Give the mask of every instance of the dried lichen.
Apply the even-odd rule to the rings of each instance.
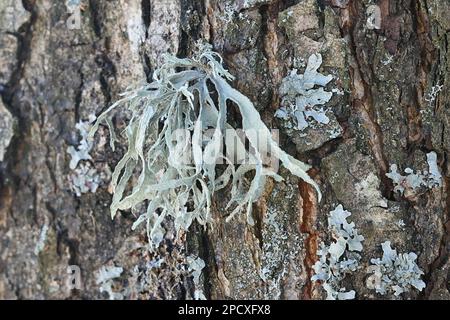
[[[99,172],[97,169],[89,160],[93,160],[89,152],[92,150],[93,144],[92,140],[88,138],[89,132],[91,128],[91,123],[96,119],[95,115],[90,115],[88,121],[80,121],[76,124],[76,128],[79,132],[81,138],[77,146],[68,146],[67,151],[71,157],[71,160],[69,166],[72,171],[69,176],[70,188],[79,198],[83,194],[88,192],[95,193],[102,182],[106,180],[109,176],[109,169],[104,171]]]
[[[69,175],[70,185],[71,190],[75,193],[77,197],[80,197],[82,194],[90,192],[91,193],[95,193],[102,182],[106,179],[106,175],[97,171],[88,161],[87,163],[83,163],[77,166],[73,172]]]
[[[279,160],[293,174],[313,185],[320,194],[318,186],[307,174],[308,166],[285,153],[272,138],[271,134],[250,100],[227,83],[234,78],[222,65],[222,58],[211,50],[211,46],[199,44],[198,52],[191,58],[180,59],[166,54],[164,64],[154,72],[154,82],[125,92],[122,99],[118,101],[99,117],[91,132],[91,137],[104,119],[110,128],[112,148],[114,145],[114,131],[110,119],[110,112],[119,106],[126,106],[133,115],[125,131],[128,141],[128,150],[116,167],[112,177],[114,192],[111,208],[112,217],[120,210],[130,209],[148,200],[147,212],[139,217],[133,228],[143,222],[147,224],[148,237],[154,247],[158,246],[165,231],[161,224],[165,218],[171,216],[175,219],[178,231],[188,229],[193,220],[205,225],[211,220],[210,209],[212,195],[232,182],[231,199],[227,207],[236,206],[226,221],[246,207],[248,223],[253,224],[252,205],[262,193],[266,177],[270,176],[279,181],[281,177],[271,168],[263,163],[263,158],[268,155]],[[227,107],[228,103],[235,103],[242,116],[242,129],[251,148],[246,148],[235,129],[227,121]],[[231,137],[235,143],[234,147],[243,152],[248,161],[237,166],[228,153],[223,152],[223,143]],[[125,190],[132,177],[137,172],[139,177],[130,194],[125,194]],[[225,169],[220,176],[216,176],[216,165],[223,161]],[[254,174],[247,189],[245,174],[254,170]]]
[[[92,160],[92,159],[89,153],[92,148],[92,141],[88,137],[89,131],[91,127],[91,123],[96,119],[95,115],[90,115],[88,121],[79,121],[76,125],[76,129],[78,130],[81,137],[80,141],[77,147],[71,146],[67,147],[67,152],[71,155],[71,160],[69,166],[71,170],[75,169],[80,161],[85,160]]]
[[[398,172],[398,168],[396,164],[392,164],[390,168],[390,172],[385,175],[392,180],[394,184],[394,192],[398,192],[403,195],[405,192],[410,193],[414,193],[421,187],[431,188],[436,187],[440,187],[442,184],[442,176],[439,170],[437,163],[437,155],[434,151],[427,154],[427,161],[429,169],[423,172],[419,170],[415,173],[413,169],[407,168],[403,171],[407,174],[403,175]]]
[[[437,155],[435,152],[431,152],[426,155],[427,157],[427,162],[429,167],[428,178],[428,186],[431,188],[436,186],[440,187],[442,183],[442,175],[440,172],[437,162]]]
[[[425,283],[420,279],[423,272],[416,263],[417,256],[414,252],[398,254],[396,250],[391,248],[391,244],[389,240],[381,244],[383,251],[383,255],[381,259],[371,259],[372,265],[368,268],[368,272],[373,274],[367,279],[367,285],[369,289],[375,289],[377,293],[384,295],[388,293],[392,293],[396,296],[408,291],[413,287],[421,291],[425,288]]]
[[[114,292],[113,288],[114,283],[113,280],[121,276],[123,269],[122,267],[110,266],[103,266],[96,272],[96,284],[100,286],[100,292],[106,292],[110,300],[123,300],[123,294],[119,292]]]
[[[194,283],[195,288],[194,293],[194,299],[197,300],[206,300],[206,298],[201,288],[200,279],[201,273],[204,267],[205,267],[205,263],[201,258],[193,256],[188,256],[187,258],[188,270],[192,275]]]
[[[280,87],[280,93],[283,98],[281,106],[274,115],[285,120],[289,123],[292,122],[291,126],[301,131],[305,130],[309,126],[312,119],[320,124],[328,124],[330,120],[322,106],[331,99],[333,92],[326,91],[322,88],[316,88],[316,86],[324,87],[334,78],[330,75],[326,76],[321,74],[317,71],[322,63],[322,58],[320,54],[314,54],[309,57],[307,66],[304,74],[298,74],[295,68],[288,76],[284,78]]]
[[[369,5],[366,11],[367,16],[367,22],[366,24],[367,28],[371,30],[376,29],[381,29],[381,10],[379,6],[377,5]]]
[[[322,285],[327,293],[327,299],[332,300],[338,299],[339,300],[354,299],[356,294],[354,290],[346,291],[346,288],[341,288],[340,283],[347,274],[357,270],[361,256],[357,253],[363,250],[362,243],[364,237],[359,235],[354,223],[348,223],[347,219],[352,213],[343,209],[342,205],[338,205],[335,210],[331,211],[328,220],[328,228],[334,240],[334,242],[327,246],[322,242],[317,252],[319,259],[313,266],[315,274],[311,279],[313,281],[322,281]]]

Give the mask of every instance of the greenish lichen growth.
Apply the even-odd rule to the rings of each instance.
[[[251,212],[253,203],[259,198],[264,188],[266,176],[270,176],[279,181],[283,179],[263,161],[268,154],[271,159],[279,159],[290,172],[314,186],[320,195],[319,187],[306,173],[309,166],[293,158],[280,149],[252,103],[247,97],[231,87],[227,81],[234,78],[222,65],[222,57],[211,50],[211,46],[199,44],[197,52],[190,58],[181,59],[166,54],[164,64],[154,72],[154,82],[125,92],[122,98],[99,116],[90,133],[91,139],[103,120],[109,126],[112,148],[116,139],[110,113],[119,106],[129,108],[132,116],[125,131],[128,142],[128,150],[117,165],[112,176],[114,191],[111,207],[111,216],[115,217],[117,210],[127,210],[147,201],[147,211],[138,218],[133,228],[146,221],[149,241],[153,247],[158,246],[166,233],[161,223],[169,216],[174,218],[177,231],[187,230],[194,220],[203,226],[211,221],[211,200],[214,193],[231,183],[231,199],[227,207],[234,207],[227,221],[245,208],[248,222],[253,225]],[[242,131],[250,146],[246,147],[237,131],[227,121],[227,109],[230,104],[236,105],[242,117]],[[246,161],[237,165],[228,153],[228,141],[234,141],[233,148],[244,153]],[[135,174],[140,175],[129,194],[125,190]],[[216,167],[222,161],[223,167],[222,175],[217,175]],[[246,174],[251,171],[255,172],[247,183]],[[222,151],[225,144],[227,151]]]
[[[441,187],[442,183],[442,175],[440,172],[437,162],[437,153],[433,151],[426,155],[428,166],[428,170],[423,171],[419,170],[415,173],[413,169],[407,167],[404,171],[406,175],[403,175],[398,172],[398,168],[396,164],[392,164],[390,167],[390,171],[385,175],[390,179],[391,179],[394,185],[394,191],[406,196],[414,194],[422,187],[428,188]]]
[[[298,74],[295,68],[288,76],[284,78],[280,87],[280,94],[283,96],[282,105],[274,115],[285,120],[293,122],[290,126],[302,131],[308,127],[311,118],[320,124],[328,124],[330,120],[322,106],[331,99],[333,92],[325,91],[323,87],[327,85],[333,78],[331,75],[326,76],[318,72],[318,69],[322,63],[322,56],[319,54],[314,54],[309,57],[307,66],[304,74]]]
[[[348,223],[347,219],[352,214],[348,211],[343,209],[343,205],[338,205],[335,210],[331,211],[328,220],[328,229],[335,241],[328,245],[321,243],[317,253],[319,260],[314,264],[313,268],[315,273],[310,280],[315,281],[321,281],[323,287],[327,294],[327,300],[343,300],[354,299],[356,294],[355,290],[346,291],[346,289],[341,287],[341,281],[349,274],[358,269],[361,257],[359,253],[363,248],[362,242],[365,238],[359,234],[353,222]]]
[[[396,297],[413,288],[421,291],[425,288],[426,284],[421,278],[424,273],[416,263],[417,255],[413,252],[398,254],[396,250],[391,248],[391,244],[390,241],[386,241],[380,245],[383,250],[383,254],[382,258],[371,259],[372,265],[368,268],[368,272],[374,274],[367,279],[367,286],[371,289],[375,289],[377,293],[384,295],[388,293],[393,293]]]

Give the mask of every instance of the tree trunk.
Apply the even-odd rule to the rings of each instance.
[[[321,284],[311,282],[318,244],[331,240],[326,224],[329,213],[339,204],[352,213],[352,220],[365,239],[360,269],[345,278],[345,287],[356,291],[358,299],[387,298],[366,287],[367,269],[371,258],[381,257],[381,243],[389,240],[399,252],[415,252],[427,287],[421,292],[412,290],[399,296],[404,299],[449,299],[450,181],[448,154],[450,150],[450,54],[448,43],[450,28],[450,2],[446,0],[152,0],[83,0],[61,1],[39,0],[3,0],[0,5],[0,259],[0,299],[95,299],[114,298],[137,299],[192,299],[199,291],[209,299],[321,299],[325,297]],[[153,71],[160,65],[165,51],[188,57],[199,39],[209,42],[223,56],[225,65],[236,78],[232,85],[252,100],[268,127],[280,129],[280,144],[288,153],[314,166],[309,172],[319,184],[323,194],[321,203],[312,187],[281,169],[284,182],[268,181],[263,197],[254,206],[256,225],[247,225],[245,213],[226,223],[228,191],[215,195],[213,227],[192,226],[186,234],[176,235],[169,220],[165,225],[167,236],[157,252],[148,251],[144,229],[130,230],[137,212],[122,212],[112,221],[108,212],[111,200],[110,175],[127,146],[121,144],[114,153],[104,141],[110,134],[104,127],[91,152],[92,160],[82,160],[78,165],[88,166],[100,181],[96,192],[76,192],[74,178],[78,171],[70,168],[69,146],[78,146],[80,139],[76,124],[105,109],[129,86],[152,78]],[[281,102],[279,88],[284,77],[294,68],[302,69],[312,53],[322,53],[321,73],[334,75],[331,85],[336,93],[328,104],[330,123],[311,127],[303,133],[290,129],[274,115]],[[437,152],[439,169],[443,177],[441,185],[414,192],[397,193],[393,181],[386,176],[394,163],[400,169],[427,170],[427,153]],[[186,261],[187,256],[200,257],[205,263],[199,281],[195,281]],[[122,128],[127,115],[120,112],[114,121],[118,131]],[[72,281],[79,271],[72,266],[79,266],[81,279]]]

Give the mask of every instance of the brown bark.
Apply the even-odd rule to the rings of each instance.
[[[0,3],[0,298],[25,299],[71,298],[97,299],[109,297],[100,291],[97,272],[104,266],[123,267],[121,275],[111,281],[112,291],[127,299],[191,299],[197,287],[186,268],[185,259],[187,255],[198,255],[207,263],[202,272],[200,288],[207,298],[260,299],[319,299],[324,297],[319,284],[310,282],[318,242],[330,239],[326,229],[328,212],[340,203],[353,214],[352,218],[365,238],[362,265],[367,266],[371,258],[381,256],[380,243],[389,239],[400,252],[416,251],[427,287],[422,293],[412,291],[401,297],[417,299],[449,299],[449,208],[450,91],[448,34],[450,30],[450,4],[445,0],[332,1],[328,0],[153,0],[75,1],[71,10],[64,1],[36,0],[10,1]],[[217,194],[214,200],[214,228],[203,229],[196,225],[186,234],[176,237],[169,221],[165,226],[169,233],[157,254],[147,251],[145,230],[130,231],[136,213],[123,212],[111,221],[108,208],[111,201],[108,173],[117,163],[126,145],[121,145],[113,153],[108,144],[100,143],[109,133],[102,127],[90,162],[103,179],[97,192],[75,196],[71,185],[68,146],[76,146],[79,140],[75,125],[109,106],[127,86],[148,79],[161,62],[162,53],[169,52],[184,56],[190,55],[198,38],[209,41],[224,58],[226,66],[236,78],[233,85],[252,100],[269,128],[281,128],[281,146],[297,158],[313,165],[312,174],[321,187],[324,199],[319,203],[311,187],[282,170],[284,183],[268,182],[264,197],[254,205],[256,226],[247,225],[245,215],[238,215],[230,223],[225,222],[228,192]],[[331,85],[345,93],[334,96],[327,106],[332,110],[330,125],[342,129],[340,136],[330,138],[329,127],[307,129],[307,138],[285,127],[273,114],[281,102],[278,90],[281,82],[291,69],[317,51],[323,55],[322,73],[335,75]],[[427,169],[426,153],[437,152],[439,167],[444,177],[442,186],[425,190],[411,197],[394,193],[392,181],[385,176],[392,163],[400,168]],[[361,300],[383,298],[364,286],[367,275],[363,269],[346,279],[346,287],[354,289]],[[81,270],[82,288],[69,291],[66,285],[68,265],[78,265]],[[380,29],[368,29],[366,9],[374,1],[381,9]],[[118,129],[122,128],[127,115],[119,114],[114,120]],[[444,88],[432,100],[429,95],[438,84]],[[81,24],[67,25],[76,17],[79,11]],[[403,229],[396,225],[401,218],[406,224]]]

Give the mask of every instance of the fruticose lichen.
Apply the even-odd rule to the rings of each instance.
[[[114,192],[111,208],[111,217],[115,216],[117,210],[128,210],[143,202],[148,201],[147,211],[138,218],[133,228],[146,221],[149,241],[154,247],[159,245],[165,233],[162,223],[169,216],[174,217],[177,230],[187,230],[193,221],[205,226],[211,219],[211,196],[231,182],[231,199],[227,206],[235,206],[227,221],[246,207],[248,222],[253,225],[252,204],[261,196],[268,175],[278,181],[282,179],[273,169],[262,161],[269,153],[271,158],[279,159],[290,172],[314,186],[320,195],[319,187],[307,174],[308,166],[285,153],[272,138],[271,134],[250,100],[227,83],[234,78],[222,65],[222,58],[207,45],[199,44],[194,57],[181,59],[167,54],[162,66],[154,72],[153,82],[125,92],[122,98],[99,116],[91,132],[92,137],[102,121],[106,120],[111,136],[111,146],[114,147],[115,136],[111,120],[111,111],[120,106],[126,106],[133,114],[125,131],[128,142],[128,150],[116,167],[112,177]],[[242,117],[242,130],[251,147],[247,148],[235,129],[227,121],[227,109],[230,104],[235,104]],[[233,147],[244,154],[247,161],[235,166],[234,155],[228,153]],[[125,189],[135,173],[140,175],[130,194],[125,194]],[[245,174],[254,170],[254,174],[247,189]],[[224,162],[222,174],[217,176],[216,165]],[[230,140],[234,141],[234,146],[226,145]],[[227,152],[222,150],[225,143]]]
[[[322,281],[322,285],[327,294],[327,300],[341,300],[354,299],[356,294],[354,290],[346,291],[346,289],[341,287],[340,283],[347,274],[357,270],[361,257],[359,253],[363,248],[362,243],[364,237],[359,235],[354,223],[348,223],[347,219],[352,213],[343,209],[342,205],[338,205],[335,210],[331,211],[328,220],[328,228],[334,240],[334,242],[327,246],[322,242],[317,252],[319,259],[313,266],[315,274],[311,279],[313,281]]]
[[[423,272],[416,263],[417,256],[414,252],[398,254],[396,250],[391,248],[391,244],[389,240],[381,244],[383,251],[383,255],[381,259],[371,259],[372,265],[368,268],[368,272],[374,274],[368,278],[367,285],[369,289],[375,289],[377,293],[384,295],[388,293],[392,293],[396,296],[408,291],[413,287],[421,291],[425,288],[425,283],[420,279]]]
[[[328,124],[330,120],[322,106],[331,99],[333,92],[326,91],[322,88],[316,88],[316,86],[324,87],[333,79],[332,75],[324,76],[317,71],[322,63],[322,58],[320,54],[314,54],[309,57],[307,66],[304,74],[298,74],[296,69],[292,70],[290,74],[282,80],[280,88],[280,93],[283,98],[280,108],[276,111],[275,116],[293,123],[291,126],[301,131],[305,130],[310,124],[310,118],[314,119],[317,123],[324,124]]]
[[[402,175],[398,172],[398,168],[396,164],[392,164],[390,168],[390,172],[385,175],[392,180],[394,184],[394,192],[398,192],[403,195],[405,191],[409,191],[414,193],[418,188],[423,187],[431,188],[436,187],[440,187],[442,184],[442,176],[439,170],[437,163],[437,155],[434,151],[427,154],[427,161],[429,169],[423,172],[419,170],[415,173],[411,168],[407,168],[403,171],[407,174],[406,175]]]

